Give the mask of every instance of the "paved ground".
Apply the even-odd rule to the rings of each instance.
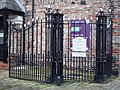
[[[120,77],[112,79],[109,80],[109,82],[100,84],[91,83],[91,84],[86,83],[74,82],[65,83],[60,86],[53,85],[49,84],[43,84],[35,82],[28,81],[15,79],[9,78],[8,77],[8,71],[0,71],[0,90],[120,90]]]

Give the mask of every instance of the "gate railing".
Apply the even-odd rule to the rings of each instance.
[[[95,67],[98,63],[98,57],[96,57],[96,30],[98,26],[96,26],[96,22],[90,19],[76,19],[78,20],[73,19],[69,20],[64,20],[63,22],[63,14],[60,14],[58,11],[54,12],[49,12],[50,8],[46,14],[46,15],[45,19],[41,19],[35,20],[33,25],[27,25],[25,29],[19,27],[19,24],[16,28],[16,31],[13,27],[12,29],[12,24],[11,22],[9,33],[9,41],[10,50],[9,48],[10,73],[10,77],[22,79],[33,80],[33,81],[44,82],[55,83],[59,86],[64,80],[67,81],[71,80],[84,81],[92,81],[96,79],[95,74],[96,76],[96,70],[100,69]],[[31,31],[34,30],[30,27],[33,27],[35,31]]]

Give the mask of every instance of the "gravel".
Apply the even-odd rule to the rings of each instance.
[[[74,82],[70,82],[64,83],[60,86],[58,86],[51,84],[47,84],[39,83],[31,81],[22,80],[10,78],[8,78],[8,71],[0,71],[0,90],[120,90],[120,77],[108,80],[108,82],[99,84],[95,83],[88,83]]]

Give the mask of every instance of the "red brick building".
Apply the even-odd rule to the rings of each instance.
[[[96,14],[102,9],[105,13],[105,14],[109,16],[110,15],[109,10],[110,12],[111,3],[112,5],[112,13],[111,17],[113,18],[113,56],[117,57],[116,58],[116,60],[120,60],[120,35],[119,37],[120,33],[120,7],[119,9],[120,4],[120,0],[34,0],[35,2],[35,11],[34,9],[35,18],[39,17],[40,18],[41,16],[44,17],[47,6],[48,8],[48,3],[53,9],[58,7],[60,10],[64,15],[64,19],[67,20],[68,18],[70,19],[75,18],[77,19],[82,18],[86,18],[84,17],[91,18],[92,16],[93,20],[96,20]],[[26,12],[27,18],[26,22],[31,21],[32,15],[32,0],[20,0],[23,5],[26,8]]]
[[[41,18],[41,15],[43,19],[45,16],[46,9],[48,6],[49,4],[52,9],[59,8],[60,10],[64,15],[64,20],[76,18],[76,19],[83,18],[87,17],[88,19],[92,17],[94,21],[96,20],[96,16],[98,12],[102,9],[105,13],[105,14],[109,16],[110,15],[109,11],[110,11],[109,7],[110,8],[112,2],[113,7],[112,5],[112,13],[111,17],[113,18],[113,56],[117,57],[116,58],[116,60],[120,60],[120,35],[119,37],[120,33],[120,7],[119,9],[120,4],[120,0],[34,0],[35,2],[34,9],[35,7],[34,11],[35,19],[38,17]],[[19,0],[25,8],[26,12],[26,23],[31,22],[32,22],[32,0]],[[95,46],[95,43],[94,44]]]

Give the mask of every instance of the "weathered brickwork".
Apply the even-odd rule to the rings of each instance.
[[[108,8],[110,7],[110,3],[109,1],[111,0],[86,0],[86,5],[80,5],[80,0],[62,0],[58,2],[54,2],[54,0],[50,0],[49,4],[50,2],[51,4],[51,8],[55,9],[57,6],[64,15],[64,20],[76,18],[77,19],[82,18],[86,18],[84,17],[90,18],[92,17],[95,22],[96,19],[96,15],[101,9],[106,13],[104,14],[109,15],[108,12]],[[120,5],[120,0],[114,0],[114,8],[113,15],[114,13],[113,18],[113,55],[116,56],[117,60],[120,60],[120,7],[119,9]],[[43,19],[45,14],[46,8],[48,6],[47,3],[44,2],[44,4],[40,2],[42,0],[35,0],[35,18],[39,17],[39,19],[42,15]],[[32,0],[20,0],[23,5],[24,7],[25,5],[27,18],[26,22],[31,22],[32,6]],[[93,39],[93,45],[95,45],[95,41]],[[75,4],[71,3],[74,1]],[[65,46],[67,46],[66,44],[68,43],[66,43]],[[94,32],[93,35],[94,37]],[[67,39],[66,37],[65,39]]]

